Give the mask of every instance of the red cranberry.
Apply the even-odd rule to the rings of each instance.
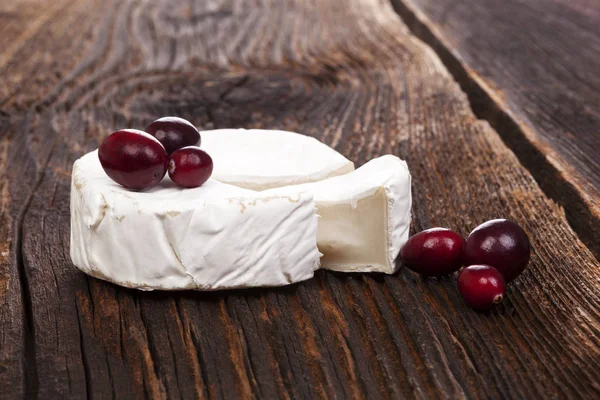
[[[464,243],[464,239],[457,233],[448,229],[442,228],[432,228],[416,234],[410,238],[401,250],[401,260],[408,268],[415,272],[428,276],[440,276],[450,274],[458,270],[462,265],[462,254]]]
[[[502,301],[505,293],[505,281],[501,273],[496,269],[487,265],[473,265],[465,268],[460,272],[458,279],[458,287],[462,296],[471,307],[477,310],[483,311],[491,309]]]
[[[486,222],[473,230],[466,240],[465,249],[465,265],[482,264],[493,266],[501,272],[507,283],[513,280],[520,274],[521,274],[527,265],[530,257],[530,244],[527,235],[520,226],[513,222],[503,219],[498,219]]]
[[[157,138],[163,145],[170,156],[174,151],[187,146],[199,146],[201,139],[199,131],[188,121],[184,119],[176,117],[163,117],[153,122],[146,128],[146,132]]]
[[[164,148],[157,139],[145,132],[131,129],[125,129],[114,132],[105,139],[99,149],[98,154],[101,165],[108,176],[113,180],[126,188],[134,190],[145,190],[155,185],[162,180],[167,170],[168,162],[168,157]]]
[[[169,175],[172,180],[179,185],[188,188],[199,187],[208,180],[212,173],[213,169],[213,162],[211,157],[205,152],[198,147],[193,146],[189,146],[176,151],[171,155],[171,159],[169,163]]]

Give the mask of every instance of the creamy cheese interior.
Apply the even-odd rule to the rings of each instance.
[[[329,205],[317,205],[320,218],[318,228],[318,243],[319,249],[323,254],[321,261],[322,265],[328,269],[347,272],[363,270],[370,267],[375,271],[386,271],[394,269],[390,262],[388,255],[388,216],[387,197],[383,188],[378,188],[375,193],[357,201],[355,207],[348,203]]]
[[[395,156],[387,155],[372,160],[353,172],[313,183],[289,187],[288,190],[309,192],[313,195],[319,216],[318,229],[318,247],[323,256],[321,260],[321,268],[349,272],[373,272],[394,273],[399,267],[395,261],[401,248],[408,239],[411,217],[411,178],[406,163]]]

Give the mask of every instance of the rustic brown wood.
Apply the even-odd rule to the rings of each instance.
[[[473,110],[478,117],[489,121],[547,194],[565,209],[567,218],[580,237],[596,256],[600,257],[600,138],[598,132],[600,121],[600,8],[597,2],[582,0],[511,0],[505,1],[483,0],[392,0],[393,4],[413,33],[433,47],[469,97]]]
[[[475,119],[465,95],[432,50],[414,37],[387,3],[373,0],[329,1],[138,1],[94,0],[39,2],[21,0],[1,7],[0,39],[7,49],[1,56],[0,117],[3,150],[1,244],[10,251],[0,262],[3,282],[1,319],[0,380],[6,398],[197,398],[597,398],[600,394],[600,264],[569,227],[561,208],[548,198],[488,123]],[[507,302],[489,314],[476,314],[459,299],[454,278],[424,279],[406,270],[392,276],[319,272],[314,280],[284,288],[210,293],[150,293],[128,290],[86,276],[73,268],[68,254],[70,169],[74,159],[95,148],[112,129],[143,126],[162,115],[181,115],[203,128],[244,126],[298,130],[327,142],[360,164],[379,154],[394,153],[408,160],[414,179],[414,230],[444,224],[465,234],[477,224],[493,217],[508,217],[522,224],[531,236],[534,249],[530,268],[511,286]]]
[[[20,277],[22,270],[19,266],[20,260],[19,244],[20,240],[19,224],[22,220],[25,209],[23,205],[26,195],[22,190],[18,190],[15,184],[16,171],[9,167],[14,163],[18,164],[22,161],[15,153],[9,152],[11,138],[8,122],[2,117],[0,123],[0,130],[2,137],[0,155],[0,163],[2,174],[0,181],[0,277],[0,383],[5,389],[4,394],[13,394],[22,393],[25,385],[26,351],[25,341],[26,329],[28,323],[24,306]],[[28,339],[32,338],[30,334]]]

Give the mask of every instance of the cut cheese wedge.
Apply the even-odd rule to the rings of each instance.
[[[399,264],[395,262],[401,248],[408,239],[411,217],[411,177],[406,163],[395,156],[387,155],[372,160],[351,173],[318,182],[290,187],[291,192],[305,191],[313,195],[319,216],[318,231],[318,247],[323,256],[321,260],[322,268],[346,272],[371,272],[394,273],[398,268]]]
[[[71,257],[74,264],[88,274],[123,286],[147,290],[157,289],[168,290],[192,289],[205,290],[285,285],[311,278],[318,267],[320,254],[316,246],[317,220],[312,194],[291,191],[281,194],[256,192],[210,180],[200,188],[184,189],[178,187],[166,177],[158,186],[145,192],[133,192],[123,188],[107,177],[99,162],[97,152],[91,152],[75,162],[72,175],[71,200]]]
[[[311,137],[291,132],[274,130],[218,129],[220,130],[201,131],[201,146],[214,160],[213,178],[221,182],[253,190],[260,190],[319,181],[331,177],[345,174],[354,170],[354,164],[332,148]]]

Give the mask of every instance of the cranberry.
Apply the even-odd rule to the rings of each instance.
[[[463,269],[460,273],[458,279],[458,287],[462,296],[471,307],[477,310],[483,311],[491,309],[502,301],[505,293],[505,281],[501,273],[496,269],[487,265],[472,265]]]
[[[465,247],[465,265],[482,264],[493,266],[501,272],[507,283],[513,280],[520,274],[521,274],[527,265],[530,257],[530,244],[527,235],[520,226],[513,222],[503,219],[496,219],[484,223],[473,230],[466,240]]]
[[[146,132],[130,129],[125,129],[114,132],[105,139],[99,149],[98,154],[101,165],[108,176],[113,180],[126,188],[134,190],[145,190],[155,185],[162,180],[167,170],[168,162],[168,157],[164,148],[160,142]]]
[[[170,156],[174,151],[187,146],[199,146],[201,139],[199,131],[188,121],[184,119],[176,117],[163,117],[153,122],[146,128],[146,132],[157,138],[163,145]]]
[[[175,151],[171,156],[168,169],[170,178],[176,183],[184,187],[191,188],[200,186],[208,180],[212,173],[213,169],[213,162],[211,157],[205,152],[198,147],[190,146]]]
[[[416,234],[410,238],[401,250],[401,260],[407,267],[415,272],[428,276],[440,276],[450,274],[458,270],[462,265],[462,254],[464,243],[464,239],[457,233],[445,228],[432,228]]]

